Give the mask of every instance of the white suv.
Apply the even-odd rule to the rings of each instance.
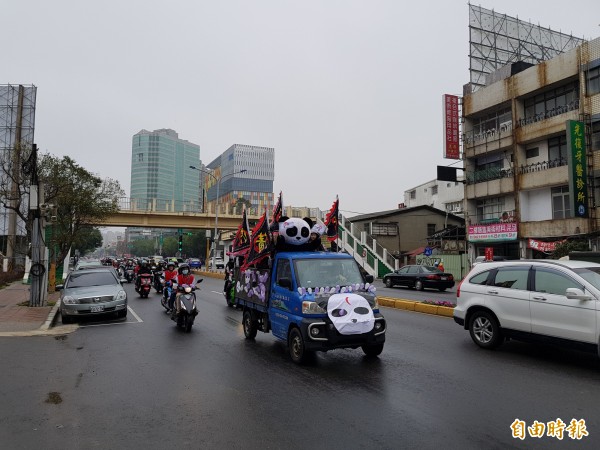
[[[491,262],[476,265],[457,288],[457,304],[454,310],[454,321],[469,331],[474,342],[482,348],[493,348],[501,344],[505,338],[523,340],[544,341],[574,347],[580,350],[599,352],[600,302],[600,264],[585,261],[565,260],[518,260]]]

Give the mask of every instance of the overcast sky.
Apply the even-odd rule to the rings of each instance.
[[[173,128],[180,137],[201,146],[201,160],[207,164],[234,143],[276,148],[274,192],[283,191],[285,205],[328,208],[338,194],[341,209],[347,216],[396,208],[403,200],[404,191],[436,178],[436,166],[453,163],[442,158],[442,94],[462,94],[462,86],[468,82],[468,5],[466,1],[444,0],[412,2],[397,0],[306,0],[298,1],[276,0],[106,0],[99,2],[80,0],[2,0],[0,84],[32,84],[38,87],[35,140],[41,150],[58,156],[69,155],[91,172],[118,180],[129,196],[132,135],[143,129]],[[596,0],[561,1],[553,0],[486,0],[475,5],[588,39],[600,36],[600,2]]]

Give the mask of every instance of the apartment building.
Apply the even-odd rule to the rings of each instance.
[[[495,254],[515,258],[539,258],[551,254],[557,243],[576,237],[587,239],[595,249],[600,249],[599,231],[600,185],[600,38],[584,42],[574,49],[537,64],[518,62],[505,66],[488,77],[488,83],[473,92],[465,86],[462,107],[463,129],[462,139],[465,176],[465,217],[471,258],[485,254],[487,248],[491,248]]]

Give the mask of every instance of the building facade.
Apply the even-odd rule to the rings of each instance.
[[[142,130],[132,137],[131,182],[130,197],[139,209],[156,202],[161,208],[166,204],[168,210],[197,212],[201,210],[200,200],[198,189],[198,172],[190,169],[189,165],[197,165],[200,158],[200,149],[199,145],[180,139],[177,132],[171,129],[160,129],[152,131]]]
[[[403,208],[375,213],[356,216],[347,219],[353,224],[356,233],[365,232],[374,239],[391,254],[397,257],[419,250],[418,253],[422,253],[423,248],[427,246],[431,237],[440,231],[453,227],[463,227],[465,222],[462,218],[427,205],[408,208]]]
[[[550,254],[559,242],[576,237],[587,239],[595,246],[598,242],[600,193],[600,39],[584,42],[576,48],[539,64],[514,63],[489,78],[489,84],[472,93],[465,89],[462,108],[463,122],[463,154],[465,174],[465,207],[470,257],[482,256],[491,249],[493,254],[514,258],[539,258]]]
[[[408,208],[425,205],[431,206],[437,209],[462,217],[463,213],[464,195],[464,187],[462,180],[453,182],[437,180],[433,180],[423,184],[404,191],[404,202],[403,206]]]
[[[267,209],[270,213],[274,203],[273,185],[274,179],[274,148],[246,145],[234,144],[205,167],[215,176],[205,176],[200,178],[204,181],[203,188],[207,210],[214,211],[215,204],[218,204],[220,212],[234,212],[238,205],[245,204],[250,215],[260,215]],[[220,179],[220,186],[216,185]],[[217,201],[217,188],[219,196]]]

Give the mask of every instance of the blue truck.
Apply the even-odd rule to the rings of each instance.
[[[287,343],[290,356],[295,363],[302,363],[316,351],[326,351],[341,348],[361,348],[367,356],[374,357],[381,353],[385,344],[386,321],[379,311],[372,275],[363,274],[354,258],[347,253],[301,251],[303,252],[277,252],[265,268],[250,268],[243,271],[237,269],[234,280],[235,305],[243,311],[243,328],[246,339],[253,340],[259,331],[272,334]]]

